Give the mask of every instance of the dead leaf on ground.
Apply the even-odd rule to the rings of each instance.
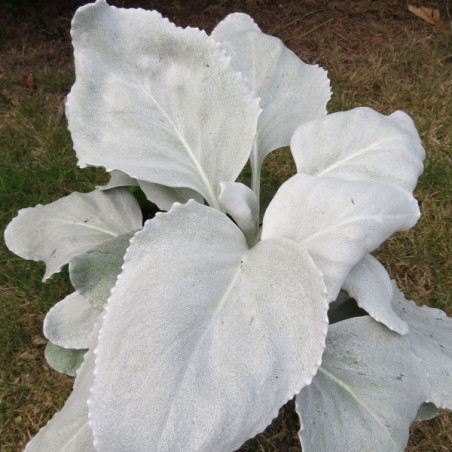
[[[435,9],[419,6],[420,7],[408,4],[408,10],[415,15],[421,19],[433,25],[439,26],[443,24],[440,17],[440,13],[439,9]]]
[[[26,77],[25,80],[26,84],[31,92],[35,92],[34,91],[36,87],[34,75],[33,73],[29,73]]]

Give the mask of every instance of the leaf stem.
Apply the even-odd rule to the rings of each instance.
[[[253,144],[253,149],[251,153],[251,188],[254,192],[256,196],[258,205],[257,217],[256,220],[255,231],[259,230],[260,206],[260,180],[261,166],[258,160],[258,153],[257,142],[256,137]]]

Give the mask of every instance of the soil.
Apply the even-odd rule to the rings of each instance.
[[[186,1],[182,0],[162,1],[154,0],[132,1],[113,1],[109,4],[127,7],[140,7],[146,9],[156,9],[179,26],[196,26],[210,32],[215,25],[230,12],[240,11],[250,14],[264,32],[277,36],[290,48],[308,62],[327,63],[327,56],[333,47],[345,60],[353,54],[366,54],[386,41],[390,41],[401,34],[432,29],[430,25],[416,17],[408,11],[406,0],[330,0],[291,0],[287,1],[257,0],[224,0],[216,1],[202,0]],[[69,44],[69,35],[70,21],[76,9],[87,2],[75,0],[49,1],[3,0],[3,4],[0,8],[0,25],[2,29],[1,40],[3,44],[27,35],[33,35],[35,40],[51,42],[61,40]],[[443,17],[447,15],[448,11],[443,4],[442,9]],[[442,1],[434,3],[441,5]]]
[[[156,9],[179,26],[195,26],[210,32],[217,23],[229,13],[240,11],[250,14],[265,33],[277,36],[306,62],[319,64],[326,69],[333,68],[345,77],[350,76],[352,60],[358,55],[365,56],[375,52],[386,43],[399,40],[405,35],[408,39],[430,33],[433,26],[416,17],[407,10],[407,0],[290,0],[286,1],[254,0],[220,0],[216,1],[202,0],[180,0],[160,1],[156,0],[128,1],[108,1],[117,6]],[[24,52],[25,44],[39,49],[39,65],[54,67],[56,62],[59,67],[72,70],[72,49],[70,43],[70,21],[76,9],[87,2],[75,0],[49,1],[2,0],[0,4],[0,48],[15,47],[17,52],[24,51],[20,61],[24,84],[29,83],[27,76],[36,70],[36,56]],[[279,417],[258,442],[245,446],[240,450],[291,451],[300,451],[297,435],[298,422],[291,402],[281,412]],[[440,7],[442,16],[450,20],[445,0],[436,2],[421,2],[425,6]],[[0,83],[3,72],[8,70],[0,59]]]

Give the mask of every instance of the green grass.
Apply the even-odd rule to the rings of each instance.
[[[42,336],[42,323],[45,313],[58,301],[72,291],[66,272],[55,276],[49,283],[42,284],[44,266],[40,263],[25,261],[8,252],[2,244],[0,251],[0,356],[0,450],[5,451],[18,451],[30,437],[30,430],[35,431],[61,407],[71,390],[72,379],[58,374],[47,366],[44,357],[45,341]],[[20,80],[15,73],[5,73],[2,82],[1,98],[5,101],[1,105],[2,124],[0,128],[0,219],[2,231],[20,208],[49,203],[76,190],[85,192],[106,181],[105,171],[92,168],[81,170],[76,167],[76,160],[65,119],[60,113],[65,92],[69,89],[73,77],[70,69],[56,71],[46,68],[36,74],[38,86],[36,91],[30,92],[25,84],[19,89]]]
[[[332,112],[367,104],[386,114],[398,109],[406,110],[415,120],[427,151],[424,173],[420,179],[416,195],[420,202],[423,216],[416,227],[405,233],[397,234],[378,249],[377,253],[404,292],[417,302],[439,308],[452,315],[451,244],[450,236],[451,212],[452,124],[450,102],[452,95],[452,40],[447,30],[417,32],[403,31],[400,36],[388,29],[389,40],[367,52],[347,52],[327,38],[327,30],[320,28],[308,36],[315,43],[323,65],[328,68],[334,92],[328,109]],[[0,222],[2,231],[20,208],[51,202],[76,190],[86,192],[107,179],[104,171],[96,169],[78,169],[66,123],[62,113],[64,98],[73,80],[68,42],[58,38],[34,40],[32,34],[19,37],[9,26],[0,31],[12,44],[0,47],[0,162]],[[43,265],[18,258],[1,246],[0,251],[0,386],[0,450],[7,452],[20,450],[33,434],[61,407],[70,391],[73,380],[48,369],[43,356],[45,342],[42,337],[42,321],[47,310],[72,290],[64,272],[42,285]],[[242,451],[297,451],[298,421],[290,404],[263,434],[245,444]],[[408,450],[412,452],[451,450],[452,416],[445,411],[438,419],[413,426]],[[295,171],[290,152],[284,149],[273,153],[266,160],[263,175],[265,183],[277,187]],[[31,91],[24,81],[30,71],[35,75],[36,89]],[[293,48],[302,56],[304,49]]]

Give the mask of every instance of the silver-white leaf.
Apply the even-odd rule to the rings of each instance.
[[[219,42],[231,59],[231,63],[234,69],[243,73],[252,91],[261,98],[261,106],[263,110],[258,122],[257,143],[251,155],[251,164],[255,173],[259,173],[263,160],[267,154],[277,148],[289,145],[291,137],[296,127],[305,122],[326,115],[326,105],[331,96],[331,92],[327,72],[317,65],[306,64],[277,38],[263,33],[248,15],[241,13],[232,13],[220,22],[212,32],[212,37]]]
[[[300,431],[303,452],[320,452],[343,451],[357,452],[368,451],[403,452],[409,437],[409,427],[416,417],[419,407],[425,399],[429,388],[427,375],[418,358],[412,353],[407,336],[401,336],[389,330],[366,315],[332,324],[328,330],[327,344],[321,366],[311,385],[303,389],[296,399],[296,409],[300,416],[302,427]]]
[[[51,308],[44,319],[43,331],[46,338],[54,344],[64,348],[75,349],[88,349],[89,337],[100,314],[100,310],[94,308],[90,302],[78,292],[74,292],[66,297]]]
[[[86,349],[72,349],[64,348],[50,342],[48,342],[45,349],[45,358],[50,367],[59,372],[71,376],[75,376],[77,371],[83,362]]]
[[[111,173],[109,182],[103,186],[97,186],[96,188],[100,190],[108,190],[114,188],[122,187],[137,186],[138,182],[137,181],[121,171],[113,170]]]
[[[74,257],[84,253],[103,242],[111,239],[121,234],[138,229],[142,226],[142,216],[140,208],[134,197],[127,189],[119,188],[103,192],[98,190],[87,193],[74,192],[67,196],[47,205],[40,205],[30,208],[21,209],[16,217],[10,222],[5,231],[5,241],[8,248],[22,258],[45,262],[46,266],[44,280],[57,272]]]
[[[400,292],[395,283],[393,283],[394,291],[393,306],[396,313],[408,324],[410,331],[407,336],[410,341],[413,351],[420,359],[428,374],[431,387],[429,395],[424,401],[433,403],[439,408],[452,409],[452,318],[448,317],[443,311],[425,306],[417,306],[414,302],[406,300],[402,292]]]
[[[295,132],[291,140],[291,150],[299,173],[353,180],[358,179],[383,181],[400,187],[412,193],[423,170],[423,161],[425,154],[419,135],[411,118],[403,112],[398,111],[388,116],[383,115],[368,107],[361,107],[348,111],[334,113],[301,125]]]
[[[395,313],[392,305],[393,291],[393,286],[390,277],[385,269],[377,259],[369,254],[356,264],[346,278],[342,286],[345,291],[356,300],[358,306],[367,311],[372,318],[385,325],[390,329],[403,335],[409,331],[408,325]]]
[[[395,232],[408,229],[415,224],[420,214],[416,200],[407,191],[389,184],[371,180],[359,181],[349,181],[333,178],[310,176],[299,173],[288,180],[281,186],[268,207],[263,222],[262,239],[273,237],[284,237],[295,241],[308,251],[323,274],[328,289],[330,301],[335,300],[344,280],[354,266],[368,253],[374,249]]]
[[[259,110],[258,101],[247,88],[240,75],[231,69],[229,62],[215,41],[198,29],[177,27],[155,11],[111,7],[101,0],[76,10],[71,30],[75,56],[76,81],[68,97],[67,112],[69,127],[81,168],[89,165],[104,166],[108,171],[121,170],[136,179],[174,187],[186,187],[197,191],[212,205],[217,207],[218,184],[222,181],[234,181],[248,159],[256,132]]]
[[[190,201],[184,205],[175,205],[169,213],[158,214],[134,237],[126,254],[123,270],[109,300],[96,352],[95,379],[89,402],[90,422],[98,452],[124,450],[145,451],[233,451],[248,439],[264,429],[278,413],[279,408],[312,379],[320,363],[327,326],[327,296],[320,273],[307,253],[291,241],[283,239],[265,240],[249,250],[242,233],[233,222],[217,210]]]
[[[158,206],[160,210],[167,211],[171,209],[172,205],[176,202],[183,204],[187,202],[188,200],[193,199],[202,204],[203,203],[203,199],[202,195],[192,189],[181,187],[171,187],[164,185],[143,181],[139,181],[139,186],[145,194],[148,200],[152,202]]]
[[[36,435],[27,445],[24,452],[95,452],[91,430],[88,421],[88,408],[87,403],[91,386],[93,381],[94,367],[94,350],[97,343],[98,332],[101,324],[100,318],[89,338],[89,351],[85,354],[83,363],[78,370],[74,384],[73,390],[63,407]]]
[[[254,237],[258,226],[259,206],[255,193],[248,187],[241,183],[227,182],[220,183],[221,190],[219,200],[222,209],[231,216],[246,236],[250,235],[250,236]]]

